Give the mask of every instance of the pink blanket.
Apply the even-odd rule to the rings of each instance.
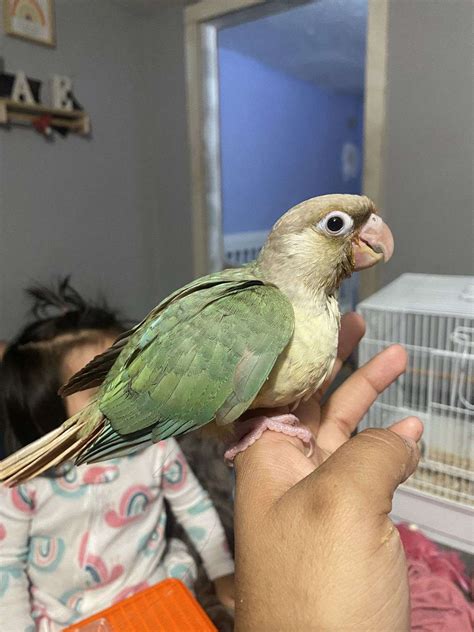
[[[472,590],[462,562],[456,553],[442,550],[419,531],[411,529],[406,525],[402,524],[397,526],[407,556],[411,602],[411,632],[472,632],[474,625],[474,611],[473,604],[469,602],[467,596]]]

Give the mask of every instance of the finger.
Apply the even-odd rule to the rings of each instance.
[[[320,390],[323,393],[333,381],[343,364],[350,356],[364,335],[365,331],[365,322],[361,315],[351,311],[350,313],[344,314],[341,320],[341,326],[339,336],[338,350],[336,360],[330,376]]]
[[[373,515],[388,514],[391,510],[391,500],[398,485],[405,481],[415,471],[419,458],[419,451],[415,440],[388,429],[367,429],[345,443],[337,450],[315,471],[289,492],[306,497],[306,502],[314,498],[314,507],[329,503],[342,504],[347,511],[368,512]],[[299,497],[299,502],[303,502],[303,498]]]
[[[392,345],[380,353],[359,369],[337,389],[323,406],[322,413],[322,420],[317,443],[325,450],[332,452],[342,445],[348,439],[377,397],[406,370],[407,354],[401,345]]]

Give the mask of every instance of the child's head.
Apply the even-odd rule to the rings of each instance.
[[[67,278],[60,283],[56,291],[42,287],[28,289],[27,293],[34,301],[32,311],[33,320],[21,331],[7,348],[0,364],[0,432],[3,437],[5,451],[7,455],[54,429],[89,402],[91,391],[77,393],[63,400],[57,393],[60,386],[94,357],[110,346],[118,335],[124,331],[124,327],[114,312],[105,306],[88,303],[70,286]]]

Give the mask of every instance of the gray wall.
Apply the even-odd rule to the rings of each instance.
[[[192,269],[184,80],[183,28],[180,3],[150,11],[133,12],[112,0],[57,0],[56,5],[57,49],[47,49],[0,34],[0,51],[7,71],[24,70],[28,75],[46,81],[53,72],[73,77],[76,95],[91,116],[94,136],[90,140],[73,136],[49,143],[30,129],[0,130],[0,338],[12,336],[24,316],[26,307],[21,289],[33,281],[47,282],[59,275],[71,273],[78,289],[93,295],[101,291],[130,317],[139,318],[167,292],[191,277]]]
[[[160,295],[166,295],[193,277],[192,228],[190,170],[190,159],[188,148],[185,73],[184,28],[182,9],[178,6],[187,3],[181,0],[173,0],[173,6],[165,6],[159,11],[144,19],[141,35],[144,46],[144,73],[148,80],[147,91],[141,91],[142,131],[144,153],[142,166],[144,195],[148,201],[150,235],[153,241],[150,246],[155,259],[153,283],[160,288]]]
[[[390,224],[396,238],[396,252],[392,261],[381,270],[384,283],[406,271],[449,274],[474,274],[473,235],[474,228],[472,175],[473,159],[473,85],[472,18],[473,6],[471,0],[391,0],[389,4],[387,123],[385,178],[383,198]]]

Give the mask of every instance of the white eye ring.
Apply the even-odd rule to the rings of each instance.
[[[324,217],[317,225],[318,229],[330,236],[345,236],[352,230],[354,222],[352,218],[347,213],[340,211],[333,211]]]

